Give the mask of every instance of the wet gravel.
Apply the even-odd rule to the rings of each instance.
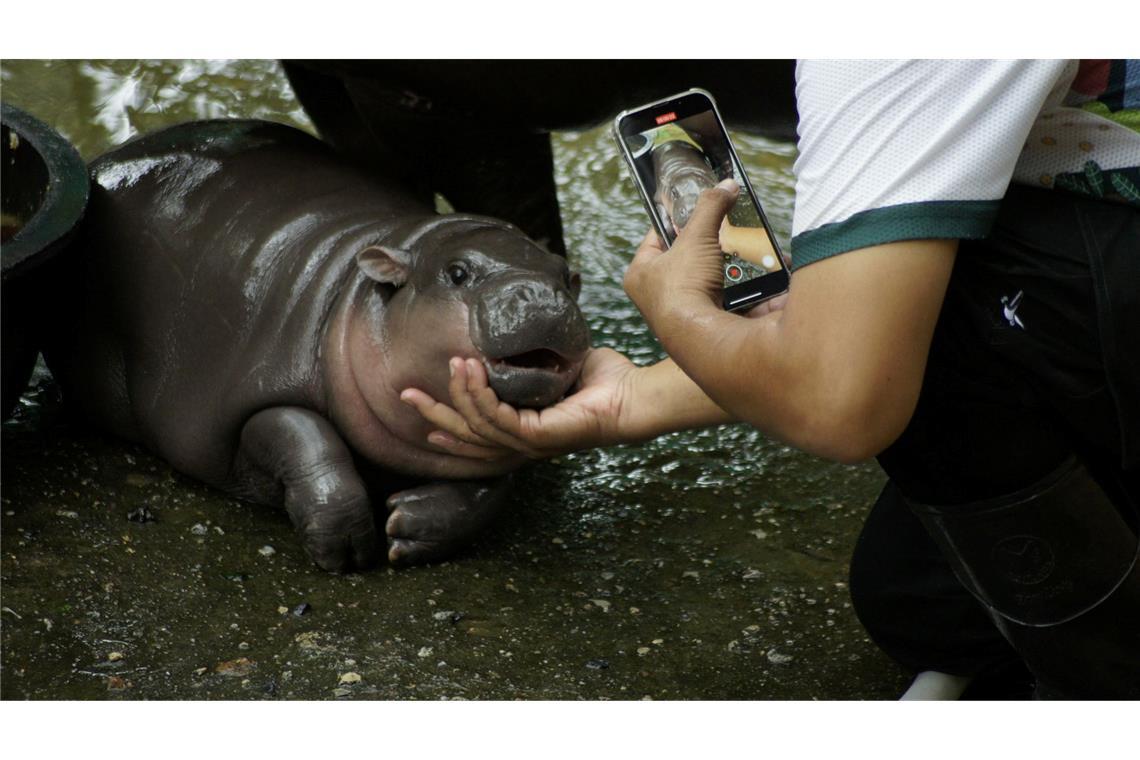
[[[905,675],[869,642],[852,613],[846,587],[846,554],[879,476],[872,470],[836,468],[831,476],[861,483],[865,498],[854,503],[780,504],[736,509],[713,489],[688,491],[683,499],[652,483],[632,486],[621,503],[575,499],[576,475],[595,452],[533,467],[524,474],[511,512],[469,550],[442,565],[337,576],[322,573],[305,558],[282,511],[239,502],[185,478],[137,447],[71,425],[52,402],[50,381],[43,381],[39,402],[3,427],[0,681],[3,699],[139,698],[158,699],[789,699],[890,698],[905,686]]]

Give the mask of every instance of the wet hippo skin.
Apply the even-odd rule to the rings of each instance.
[[[91,423],[153,449],[179,470],[244,499],[285,506],[310,557],[330,571],[370,567],[383,556],[385,540],[375,521],[385,524],[388,558],[397,563],[425,562],[446,556],[478,532],[500,507],[515,460],[488,463],[453,457],[427,444],[428,426],[416,411],[398,400],[400,390],[414,386],[446,399],[450,356],[481,359],[499,396],[521,406],[543,406],[558,400],[576,379],[588,344],[588,330],[576,304],[577,280],[563,261],[502,220],[468,215],[438,215],[395,186],[345,164],[318,140],[290,127],[255,121],[209,121],[178,126],[137,139],[94,161],[89,214],[59,288],[66,296],[44,353],[70,407]],[[386,523],[379,499],[388,494]]]
[[[793,60],[680,60],[347,60],[284,61],[283,66],[296,95],[324,139],[357,162],[404,181],[426,200],[440,192],[457,210],[492,215],[512,222],[557,253],[564,253],[549,131],[582,130],[610,120],[619,112],[696,86],[710,90],[729,126],[781,140],[794,140],[797,121]],[[668,51],[683,55],[683,48]]]

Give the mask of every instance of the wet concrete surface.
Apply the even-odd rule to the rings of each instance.
[[[864,496],[855,504],[808,497],[799,504],[741,498],[720,488],[676,489],[670,483],[606,472],[601,451],[534,466],[524,473],[510,514],[468,551],[440,565],[338,576],[319,571],[302,553],[283,512],[234,500],[185,478],[137,447],[71,426],[49,400],[36,426],[24,418],[6,424],[3,434],[2,599],[2,698],[259,699],[290,698],[473,699],[825,699],[893,697],[905,686],[905,676],[868,641],[851,610],[845,583],[847,552],[878,476],[860,472]],[[642,468],[675,472],[686,464],[645,452]],[[826,488],[830,479],[850,483],[851,473],[836,467],[802,489]],[[581,481],[581,458],[613,476]],[[794,478],[799,454],[785,452],[781,476]],[[607,496],[623,491],[620,507]]]

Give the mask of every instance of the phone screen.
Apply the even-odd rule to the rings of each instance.
[[[741,192],[720,229],[726,308],[739,308],[786,290],[787,276],[778,247],[709,97],[700,91],[683,94],[623,115],[617,121],[617,132],[659,230],[670,246],[690,219],[700,193],[727,178],[734,178],[741,187]],[[778,274],[761,286],[760,279]]]

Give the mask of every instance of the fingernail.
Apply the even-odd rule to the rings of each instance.
[[[457,366],[457,359],[453,358],[453,359],[449,360],[449,375],[453,377],[455,374]]]
[[[717,188],[727,191],[731,193],[735,193],[739,191],[739,185],[736,180],[730,177],[723,180],[717,184]]]

